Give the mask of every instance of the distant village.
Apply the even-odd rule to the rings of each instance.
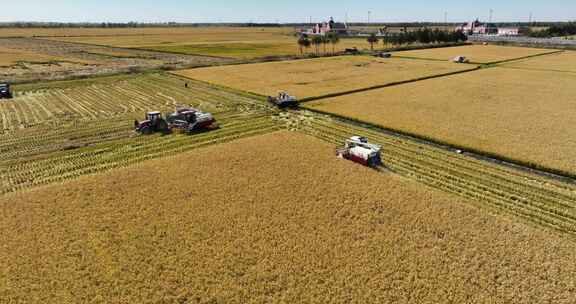
[[[518,36],[520,33],[520,27],[498,27],[491,23],[483,23],[477,20],[459,25],[453,30],[460,31],[468,35],[481,35],[504,36]],[[330,33],[335,33],[341,36],[364,36],[368,34],[357,30],[352,30],[347,23],[337,22],[331,17],[329,21],[316,24],[310,28],[301,29],[300,34],[312,36],[319,35],[326,35]],[[386,34],[386,29],[379,29],[377,34],[381,36]]]

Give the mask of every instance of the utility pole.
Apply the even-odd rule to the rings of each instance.
[[[530,12],[529,19],[529,25],[533,24],[532,23],[533,18],[533,14],[534,13]]]
[[[444,25],[447,26],[448,24],[448,14],[447,10],[444,14]]]
[[[489,23],[492,23],[493,15],[494,10],[492,9],[490,9],[489,19]]]
[[[368,24],[370,24],[371,11],[368,11]]]

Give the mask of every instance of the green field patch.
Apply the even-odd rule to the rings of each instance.
[[[224,57],[235,58],[252,58],[273,55],[285,55],[294,53],[295,46],[291,46],[284,44],[260,43],[233,43],[231,44],[196,44],[182,45],[158,46],[144,47],[145,49],[157,51],[194,55],[200,55]]]

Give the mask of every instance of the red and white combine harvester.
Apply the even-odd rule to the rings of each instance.
[[[367,139],[363,137],[358,136],[354,136],[346,141],[344,148],[337,149],[336,153],[338,157],[345,159],[373,168],[375,168],[382,165],[381,154],[382,147],[379,145],[369,143]]]

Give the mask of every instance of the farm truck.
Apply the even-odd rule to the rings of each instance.
[[[336,151],[336,155],[341,158],[349,160],[372,168],[376,168],[382,164],[381,158],[381,154],[382,146],[370,143],[369,143],[367,139],[363,137],[358,136],[354,136],[346,140],[344,148],[338,148]]]

